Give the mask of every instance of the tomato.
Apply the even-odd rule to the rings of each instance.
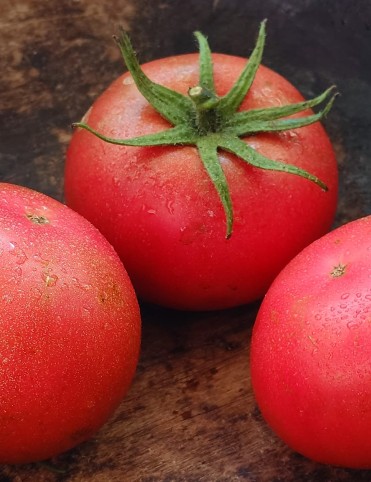
[[[0,183],[0,297],[1,301],[0,322],[0,463],[21,463],[45,459],[68,449],[92,436],[117,407],[129,386],[136,368],[140,338],[140,315],[134,290],[119,258],[107,241],[90,223],[66,206],[44,195],[23,187]]]
[[[258,314],[253,330],[251,349],[251,374],[253,387],[261,412],[274,431],[290,446],[296,451],[319,462],[354,468],[371,468],[371,446],[369,439],[371,427],[371,216],[346,224],[313,243],[293,259],[277,277],[265,297]]]
[[[187,140],[179,145],[130,146],[110,144],[82,129],[75,130],[67,152],[65,172],[65,195],[67,204],[95,224],[113,245],[123,261],[140,299],[175,308],[203,310],[225,308],[246,303],[262,297],[275,276],[286,263],[305,246],[329,230],[333,220],[336,207],[338,178],[336,161],[330,140],[319,122],[283,132],[261,132],[244,136],[242,144],[260,155],[310,171],[328,186],[327,193],[309,180],[289,173],[260,168],[238,157],[227,148],[219,149],[216,158],[228,184],[234,218],[232,235],[226,239],[226,214],[220,199],[225,194],[222,187],[218,195],[197,149]],[[170,123],[151,106],[138,90],[131,74],[126,73],[113,82],[100,96],[86,114],[83,121],[92,128],[111,138],[134,138],[146,134],[155,134],[169,128]],[[303,102],[303,98],[296,88],[278,74],[263,66],[259,66],[250,90],[239,105],[239,112]],[[152,61],[142,66],[144,72],[152,81],[185,95],[190,87],[199,83],[198,54],[186,54]],[[212,54],[216,101],[229,92],[246,64],[246,60],[232,55]],[[211,132],[210,142],[219,135]]]

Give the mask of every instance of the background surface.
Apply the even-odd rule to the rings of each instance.
[[[62,201],[64,155],[71,134],[70,123],[80,119],[92,102],[124,68],[118,50],[111,38],[121,24],[128,29],[141,61],[197,50],[192,32],[199,29],[207,35],[213,51],[248,56],[253,48],[260,21],[268,17],[268,37],[263,63],[287,77],[308,98],[335,83],[341,94],[325,123],[335,147],[340,171],[340,199],[335,226],[371,213],[371,2],[364,0],[327,1],[319,0],[111,0],[0,0],[0,180],[32,187]],[[249,340],[258,304],[227,311],[212,313],[184,313],[143,305],[143,332],[142,353],[135,381],[128,395],[112,418],[92,440],[47,463],[15,467],[0,465],[0,482],[161,481],[371,481],[371,471],[347,470],[316,464],[294,453],[275,437],[263,421],[255,404],[249,378]]]

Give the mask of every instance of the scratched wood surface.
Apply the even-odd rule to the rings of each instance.
[[[121,24],[129,30],[142,60],[195,50],[191,32],[198,29],[207,34],[214,50],[241,55],[250,54],[260,19],[269,18],[268,37],[264,63],[284,74],[308,97],[335,83],[342,93],[326,123],[337,153],[341,177],[341,199],[336,220],[336,225],[371,212],[371,5],[369,1],[327,1],[191,0],[11,0],[0,0],[0,180],[26,185],[63,201],[63,167],[65,150],[70,138],[70,123],[80,118],[92,101],[124,68],[111,36]],[[191,481],[371,481],[371,471],[348,470],[317,464],[291,451],[266,426],[255,404],[249,377],[249,345],[251,332],[258,305],[251,305],[216,313],[183,313],[142,304],[143,326],[142,351],[137,373],[130,392],[112,418],[93,439],[50,461],[22,466],[0,466],[0,482]]]

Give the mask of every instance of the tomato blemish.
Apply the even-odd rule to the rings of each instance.
[[[346,269],[346,265],[339,263],[338,265],[334,266],[334,267],[330,274],[333,277],[339,277],[343,275],[344,275]]]
[[[48,218],[45,218],[47,217],[41,215],[37,215],[33,213],[27,213],[26,216],[29,220],[35,224],[43,225],[44,224],[48,224],[49,222]]]

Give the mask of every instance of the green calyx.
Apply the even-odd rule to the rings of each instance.
[[[226,238],[231,237],[233,226],[233,210],[229,188],[217,153],[221,149],[234,154],[244,161],[258,168],[285,172],[301,176],[313,182],[326,191],[327,187],[320,179],[306,171],[295,166],[266,158],[244,142],[240,137],[263,132],[275,132],[303,127],[321,120],[329,111],[335,98],[332,87],[313,99],[289,105],[244,111],[238,111],[239,107],[250,89],[261,61],[265,39],[265,20],[261,24],[256,45],[242,72],[236,82],[225,96],[219,97],[215,92],[211,51],[205,37],[199,32],[194,33],[199,45],[200,71],[198,85],[189,89],[188,95],[184,95],[151,81],[141,69],[128,36],[124,30],[119,37],[115,38],[125,62],[138,89],[156,111],[173,126],[162,132],[126,139],[116,139],[105,136],[82,122],[72,125],[85,129],[107,142],[119,145],[135,146],[178,145],[195,145],[205,168],[222,202],[226,218]],[[324,108],[317,113],[298,118],[289,117],[295,114],[324,103]]]

